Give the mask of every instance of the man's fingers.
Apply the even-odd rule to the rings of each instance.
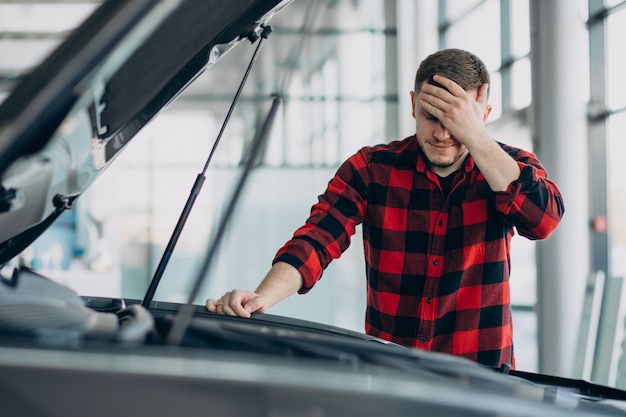
[[[222,297],[216,300],[214,299],[207,299],[205,304],[208,311],[219,314],[233,316],[237,316],[249,318],[252,312],[259,308],[255,306],[254,310],[250,311],[243,306],[249,303],[249,299],[254,299],[253,295],[257,295],[255,294],[240,290],[233,290],[233,291],[225,293]]]
[[[223,314],[231,316],[240,316],[235,310],[235,309],[231,307],[232,306],[227,304],[223,304],[219,306],[218,305],[218,310],[221,310]]]
[[[218,304],[218,300],[212,299],[211,300],[210,298],[206,300],[205,305],[208,311],[214,313],[216,312]]]
[[[244,306],[248,301],[251,298],[257,294],[246,291],[238,290],[233,290],[230,294],[228,305],[228,310],[233,313],[230,315],[235,315],[246,318],[250,317],[250,312],[245,309]]]
[[[265,308],[259,297],[256,297],[249,301],[250,302],[245,303],[243,308],[249,313],[264,313],[266,309]]]
[[[232,292],[228,292],[218,299],[214,299],[210,298],[206,300],[205,305],[208,311],[213,313],[224,314],[222,306],[226,303],[228,303]]]
[[[433,110],[438,110],[445,111],[448,105],[448,103],[442,99],[434,95],[430,94],[426,92],[421,92],[418,96],[423,108],[429,112],[432,113]]]
[[[441,75],[436,74],[432,77],[434,81],[444,87],[439,89],[456,96],[457,95],[462,94],[465,90],[458,84],[454,81]]]

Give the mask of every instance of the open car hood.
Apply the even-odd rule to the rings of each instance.
[[[22,80],[0,106],[0,264],[10,260],[34,241],[96,178],[131,140],[154,116],[183,91],[185,87],[235,45],[246,40],[254,42],[266,22],[291,0],[186,0],[176,1],[136,0],[125,2],[111,0],[105,2],[56,49],[46,60]]]

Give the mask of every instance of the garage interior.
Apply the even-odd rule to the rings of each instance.
[[[624,275],[626,271],[626,166],[618,158],[626,153],[626,81],[620,71],[626,64],[622,43],[626,29],[626,0],[607,0],[296,0],[271,20],[273,31],[263,46],[208,171],[205,183],[155,298],[165,301],[183,301],[246,157],[255,129],[264,119],[276,95],[283,103],[267,142],[251,176],[197,303],[235,287],[253,289],[265,274],[276,251],[299,226],[341,161],[364,146],[398,139],[415,133],[409,97],[417,64],[430,53],[448,46],[470,50],[486,61],[492,77],[490,104],[494,107],[487,126],[495,139],[536,152],[563,193],[567,212],[559,228],[547,241],[531,242],[516,235],[513,242],[511,285],[518,369],[586,379],[615,387],[626,388]],[[151,279],[197,175],[204,165],[255,48],[242,43],[224,56],[151,123],[62,220],[22,256],[34,268],[77,290],[116,297],[141,298]],[[101,3],[77,0],[39,1],[0,0],[0,100]],[[364,269],[359,229],[348,251],[327,269],[321,282],[305,297],[295,296],[274,307],[270,312],[362,331],[365,305]]]

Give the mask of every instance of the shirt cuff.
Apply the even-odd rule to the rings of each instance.
[[[515,205],[516,198],[521,194],[529,191],[538,185],[538,181],[539,179],[537,169],[533,166],[518,162],[518,166],[520,167],[520,174],[519,178],[511,182],[505,191],[501,191],[495,192],[495,205],[497,210],[506,215],[509,214]]]
[[[284,262],[296,268],[303,278],[303,285],[298,291],[299,294],[305,294],[310,291],[320,277],[316,277],[308,266],[306,261],[304,261],[294,254],[288,253],[283,248],[278,253],[274,259],[272,265],[278,262]]]

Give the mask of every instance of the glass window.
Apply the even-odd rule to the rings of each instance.
[[[626,113],[623,112],[608,118],[607,131],[607,137],[608,171],[609,215],[610,248],[611,246],[610,258],[611,262],[610,269],[612,276],[626,277],[626,184],[624,180],[626,176],[626,165],[623,161],[623,157],[626,153],[626,141],[622,139],[626,130]]]
[[[512,109],[522,109],[530,105],[532,100],[531,65],[529,58],[524,58],[513,63],[511,70],[511,89],[512,93],[511,102]]]
[[[490,71],[493,71],[499,68],[501,63],[501,43],[500,20],[500,3],[496,0],[486,0],[462,18],[449,27],[445,34],[445,43],[446,47],[454,47],[464,49],[470,51],[475,54],[483,60]]]
[[[626,68],[626,55],[624,52],[624,40],[626,36],[626,8],[622,8],[609,15],[607,19],[607,43],[606,47],[607,53],[607,81],[606,85],[611,87],[607,89],[607,104],[610,109],[617,109],[626,107],[626,78],[624,75],[624,68]]]
[[[492,106],[492,111],[490,115],[488,121],[492,122],[498,119],[502,116],[502,83],[501,74],[498,72],[491,72],[490,77],[491,81],[489,102]]]
[[[39,39],[35,40],[15,39],[0,40],[0,70],[4,73],[10,73],[19,74],[34,67],[42,61],[58,45],[60,41],[55,39]]]
[[[61,41],[65,34],[78,26],[99,4],[71,4],[53,3],[49,4],[37,3],[3,2],[0,7],[0,103],[6,98],[21,76],[39,64]]]
[[[60,3],[43,4],[41,3],[31,3],[27,4],[16,2],[17,3],[0,4],[0,31],[4,32],[35,33],[57,33],[67,31],[72,29],[81,23],[99,4],[79,3],[74,4]]]
[[[482,0],[445,0],[445,19],[449,21],[453,21],[460,18],[469,12],[473,8],[477,6]]]
[[[530,12],[528,0],[515,0],[510,2],[511,12],[510,20],[511,26],[510,30],[511,32],[511,53],[513,57],[521,57],[530,53]]]
[[[339,106],[337,100],[323,100],[324,107],[323,124],[324,122],[323,136],[325,143],[325,164],[330,167],[339,160],[339,136],[338,132],[339,122]],[[324,79],[324,97],[336,97],[338,92],[338,70],[336,60],[332,59],[325,63],[322,71]]]

